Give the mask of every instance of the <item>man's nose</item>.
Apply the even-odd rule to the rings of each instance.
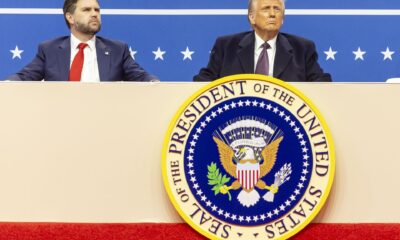
[[[94,10],[91,11],[91,16],[94,17],[98,17],[100,15],[98,11]]]
[[[269,8],[268,14],[269,12],[269,16],[274,17],[275,17],[276,14],[274,9],[272,7],[270,10]]]

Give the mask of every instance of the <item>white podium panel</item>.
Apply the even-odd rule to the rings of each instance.
[[[183,222],[170,203],[164,188],[161,175],[161,151],[165,134],[171,119],[186,99],[204,84],[200,83],[103,83],[96,84],[39,82],[32,83],[3,82],[0,86],[0,221],[21,222]],[[367,223],[371,222],[400,223],[400,192],[400,152],[398,148],[400,131],[400,110],[398,103],[400,84],[297,83],[293,85],[311,99],[326,119],[335,142],[336,154],[336,174],[330,197],[325,206],[313,222],[334,223]]]

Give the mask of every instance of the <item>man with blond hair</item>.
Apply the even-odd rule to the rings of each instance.
[[[328,82],[332,81],[330,74],[324,73],[317,61],[318,57],[315,46],[313,42],[304,38],[285,33],[280,32],[285,16],[285,4],[283,0],[250,0],[248,6],[248,19],[253,29],[253,31],[239,33],[237,34],[219,37],[214,44],[207,67],[201,69],[198,75],[194,76],[193,81],[212,81],[219,78],[235,74],[248,73],[254,73],[272,76],[279,79],[290,82],[316,82],[314,81]]]

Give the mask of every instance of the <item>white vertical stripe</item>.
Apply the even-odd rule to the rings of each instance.
[[[250,178],[249,189],[252,188],[254,180],[254,171],[252,170],[250,170]]]

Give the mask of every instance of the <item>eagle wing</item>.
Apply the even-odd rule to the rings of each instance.
[[[213,138],[217,145],[219,153],[220,160],[226,172],[228,172],[231,176],[236,178],[236,166],[232,161],[232,160],[234,156],[234,151],[230,148],[231,147],[217,137],[213,137]]]
[[[261,165],[260,168],[260,177],[264,177],[266,174],[270,172],[275,163],[278,149],[280,143],[283,139],[283,136],[282,136],[271,143],[264,148],[261,153],[264,161]]]

